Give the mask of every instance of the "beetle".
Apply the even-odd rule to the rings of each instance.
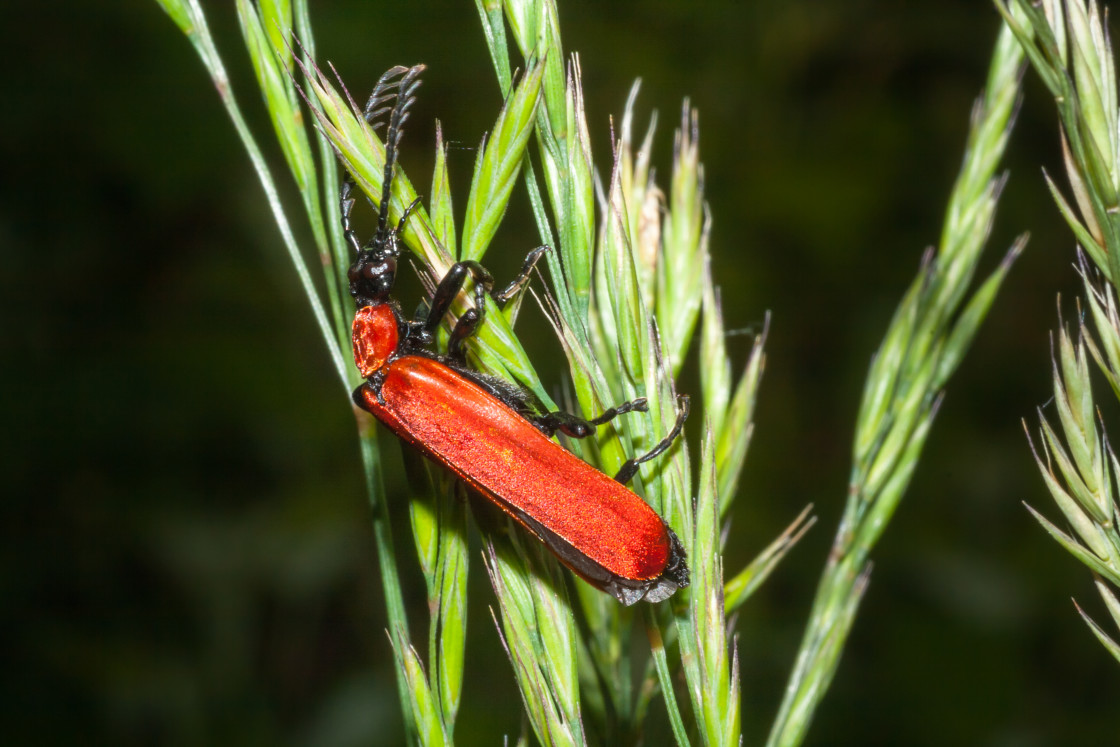
[[[340,197],[343,232],[356,257],[348,272],[349,288],[357,307],[352,329],[354,360],[365,382],[354,391],[352,399],[410,446],[455,475],[473,491],[490,501],[546,545],[565,565],[588,582],[628,605],[643,599],[657,603],[690,583],[685,553],[679,539],[650,506],[625,486],[636,474],[639,466],[666,451],[681,431],[688,412],[688,397],[680,397],[677,420],[669,435],[646,454],[627,461],[613,479],[550,439],[558,431],[575,438],[586,437],[618,415],[648,409],[645,398],[622,404],[591,420],[563,412],[535,415],[526,392],[501,379],[472,370],[466,365],[464,343],[483,323],[486,295],[503,305],[522,288],[546,246],[530,252],[517,278],[505,289],[495,293],[493,277],[477,261],[456,262],[437,285],[428,310],[407,321],[391,295],[400,254],[400,235],[417,201],[407,207],[396,226],[389,225],[389,201],[399,143],[424,65],[394,68],[381,77],[364,110],[368,122],[388,111],[383,179],[376,232],[363,246],[350,225],[353,183],[349,175],[343,180]],[[474,306],[461,314],[450,333],[446,356],[435,352],[434,334],[469,277],[473,282]]]

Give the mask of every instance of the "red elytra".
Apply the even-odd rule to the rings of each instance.
[[[380,399],[372,387],[362,386],[355,394],[359,405],[376,417],[404,441],[457,476],[478,493],[487,498],[544,542],[565,564],[594,585],[631,604],[641,598],[659,602],[682,585],[683,551],[660,517],[633,492],[546,437],[535,425],[471,380],[438,361],[416,354],[391,359],[377,371],[381,376]],[[366,307],[356,316],[353,332],[355,351],[375,349],[382,344],[380,317],[385,307]]]
[[[644,399],[625,404],[590,422],[560,412],[529,419],[522,395],[455,362],[462,357],[461,344],[482,322],[485,299],[494,285],[489,273],[474,261],[455,263],[436,289],[426,321],[405,322],[390,295],[399,255],[398,239],[411,205],[395,229],[388,226],[387,215],[395,156],[403,123],[422,65],[411,69],[395,68],[382,77],[369,101],[366,117],[396,94],[386,135],[386,157],[377,234],[362,247],[349,227],[351,181],[344,181],[341,196],[343,230],[358,256],[349,271],[350,291],[358,306],[351,332],[356,365],[366,382],[354,391],[354,403],[374,415],[401,439],[456,476],[535,535],[570,569],[626,604],[661,601],[690,582],[684,551],[677,537],[651,507],[622,484],[635,473],[637,465],[663,452],[680,431],[687,409],[687,398],[672,433],[645,456],[628,462],[615,480],[584,462],[545,435],[559,429],[579,438],[592,434],[596,426],[621,413],[644,409]],[[469,275],[474,280],[475,308],[462,314],[452,333],[448,357],[437,357],[431,350],[433,334]],[[541,249],[529,256],[520,276],[501,296],[508,298],[525,282]]]

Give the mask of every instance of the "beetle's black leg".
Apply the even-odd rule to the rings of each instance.
[[[476,261],[466,260],[453,265],[441,280],[432,297],[431,307],[427,317],[423,324],[423,329],[428,335],[433,334],[447,314],[454,300],[462,289],[468,275],[472,278],[475,288],[475,306],[483,316],[485,297],[493,289],[493,279],[489,272]]]
[[[597,427],[604,425],[616,417],[631,412],[644,412],[648,411],[647,399],[639,398],[621,404],[613,408],[605,410],[599,417],[588,420],[573,414],[560,411],[530,418],[533,423],[544,433],[550,437],[559,431],[572,438],[585,438],[594,434]]]
[[[533,249],[526,257],[519,273],[507,287],[499,292],[491,294],[495,301],[502,307],[518,294],[529,280],[533,269],[542,255],[551,248],[545,245]]]
[[[355,200],[351,196],[354,183],[349,173],[345,173],[339,192],[341,224],[345,238],[355,255],[361,251],[361,243],[352,228],[350,220],[352,210]]]
[[[615,480],[623,484],[628,483],[636,474],[640,465],[658,456],[666,451],[680,434],[690,411],[690,401],[688,395],[680,395],[678,399],[678,413],[676,421],[672,429],[666,437],[645,454],[639,457],[631,459],[624,463],[620,470],[615,476]]]
[[[425,319],[413,322],[411,336],[420,341],[430,340],[465,284],[468,275],[473,282],[474,308],[464,313],[453,328],[447,352],[451,357],[463,359],[462,343],[476,331],[485,315],[485,299],[488,294],[502,307],[517,294],[529,280],[532,271],[540,257],[550,247],[542,245],[528,254],[517,277],[504,289],[498,293],[493,292],[493,277],[479,262],[467,260],[454,264],[443,277],[433,294],[430,308]]]
[[[459,318],[449,337],[447,349],[449,357],[459,361],[464,361],[466,352],[463,346],[464,341],[474,335],[485,314],[479,310],[483,307],[472,307],[464,312]]]

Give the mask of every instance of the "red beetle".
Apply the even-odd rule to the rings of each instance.
[[[626,462],[615,479],[605,475],[550,439],[557,430],[581,439],[619,414],[648,409],[644,398],[626,403],[591,421],[562,412],[534,416],[527,393],[502,380],[466,368],[462,345],[482,321],[486,294],[503,304],[522,287],[545,246],[530,253],[518,278],[502,293],[492,293],[493,279],[479,263],[467,260],[453,265],[438,285],[428,312],[423,319],[405,320],[391,294],[399,255],[398,236],[413,206],[409,206],[396,228],[388,225],[388,206],[398,143],[423,66],[393,68],[381,78],[365,109],[367,120],[388,109],[387,103],[395,95],[386,136],[386,156],[377,232],[367,244],[361,245],[350,227],[352,181],[343,182],[341,197],[344,232],[358,256],[349,271],[350,291],[358,307],[352,330],[354,361],[366,382],[354,391],[354,400],[410,445],[451,472],[535,535],[571,570],[629,606],[639,600],[662,601],[690,581],[684,550],[672,530],[640,497],[625,487],[642,463],[664,452],[682,429],[688,410],[688,397],[681,397],[677,422],[669,436],[644,456]],[[451,334],[446,357],[433,352],[435,332],[469,275],[474,283],[475,306],[461,315]]]

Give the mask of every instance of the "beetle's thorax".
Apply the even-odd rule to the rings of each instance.
[[[386,302],[378,302],[360,307],[355,316],[352,327],[352,341],[355,363],[363,379],[369,379],[386,364],[398,348],[400,340],[400,332],[396,310],[393,304]]]

